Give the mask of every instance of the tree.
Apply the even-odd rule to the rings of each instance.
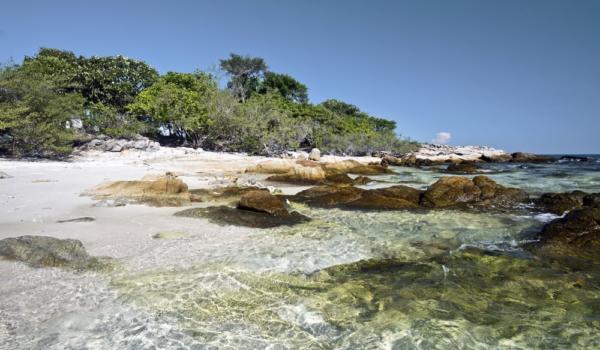
[[[169,136],[188,142],[194,147],[199,147],[203,141],[202,136],[203,129],[211,122],[209,118],[210,101],[217,90],[217,85],[212,77],[201,72],[193,73],[179,73],[169,72],[158,80],[153,86],[142,91],[128,107],[129,111],[136,115],[146,117]]]
[[[114,107],[119,112],[124,112],[127,105],[132,102],[137,95],[143,90],[155,83],[158,78],[158,72],[153,68],[144,62],[127,58],[123,56],[116,56],[112,57],[102,57],[80,58],[78,74],[75,79],[81,93],[88,103],[100,103]]]
[[[258,92],[263,94],[271,90],[276,91],[289,101],[300,103],[308,103],[308,90],[306,86],[289,75],[270,72],[264,72],[264,79],[260,84]]]
[[[263,59],[258,57],[243,56],[231,53],[229,59],[224,59],[220,60],[220,67],[230,76],[230,80],[228,83],[228,87],[240,101],[245,102],[250,96],[259,86],[259,80],[267,69],[267,65]]]
[[[43,156],[62,156],[71,152],[73,141],[76,135],[69,126],[71,120],[82,115],[83,98],[75,93],[68,93],[56,85],[64,80],[61,71],[48,75],[49,67],[39,61],[25,61],[21,66],[11,67],[0,70],[0,90],[6,92],[0,100],[0,133],[1,137],[0,148],[12,155]],[[41,61],[51,63],[50,67],[60,67],[59,59],[55,57],[47,57]]]

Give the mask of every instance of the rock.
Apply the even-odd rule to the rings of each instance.
[[[386,188],[366,190],[350,186],[319,186],[308,189],[288,198],[294,201],[305,203],[312,206],[321,207],[338,207],[352,209],[375,209],[380,210],[399,209],[418,208],[421,191],[410,187],[398,185]]]
[[[511,154],[512,160],[511,158],[511,162],[522,163],[550,163],[555,161],[555,159],[551,157],[529,153],[520,152],[516,152]]]
[[[497,163],[502,163],[509,162],[512,160],[512,156],[509,154],[497,154],[493,155],[481,155],[480,160],[484,162]]]
[[[583,206],[590,207],[600,207],[600,193],[594,193],[592,194],[588,194],[583,197]]]
[[[188,233],[175,231],[162,231],[164,232],[159,232],[153,235],[152,236],[153,239],[157,239],[161,240],[168,239],[179,239],[188,237],[189,235]]]
[[[267,213],[268,214],[278,216],[290,215],[285,205],[280,199],[266,191],[250,191],[242,196],[237,206],[238,209],[248,210]]]
[[[154,180],[140,181],[117,181],[101,185],[83,194],[91,196],[95,199],[100,200],[110,199],[127,200],[139,203],[143,203],[155,206],[179,206],[187,204],[191,201],[191,196],[185,183],[181,180],[173,176],[162,176]]]
[[[543,211],[561,215],[568,211],[582,207],[586,193],[581,191],[575,191],[567,193],[546,193],[534,201],[535,205]]]
[[[0,171],[0,179],[6,179],[11,178],[13,177],[4,172]]]
[[[235,202],[237,203],[242,196],[247,193],[253,191],[264,191],[268,192],[268,189],[251,186],[227,186],[223,187],[219,187],[207,189],[198,189],[190,190],[191,198],[191,202]]]
[[[358,199],[354,200],[343,205],[345,207],[355,209],[375,209],[379,210],[402,209],[409,209],[418,208],[420,199],[421,191],[411,187],[399,185],[390,187],[363,191]]]
[[[131,149],[134,149],[142,151],[155,151],[160,149],[160,144],[145,137],[139,137],[135,140],[119,139],[112,139],[107,137],[105,138],[100,138],[94,139],[80,147],[79,150],[84,151],[91,150],[113,152],[120,152]]]
[[[72,239],[59,239],[51,237],[41,236],[20,236],[22,237],[10,238],[0,240],[0,257],[10,260],[20,261],[35,267],[66,267],[79,270],[88,269],[98,270],[109,267],[109,260],[105,259],[101,259],[89,256],[80,241]]]
[[[91,222],[95,221],[95,218],[91,217],[80,217],[76,218],[63,220],[58,220],[57,223],[62,223],[79,222]]]
[[[321,184],[338,183],[341,178],[334,175],[352,174],[363,175],[368,175],[383,174],[391,172],[388,168],[380,164],[366,164],[353,160],[348,160],[326,163],[320,163],[310,160],[301,161],[277,160],[261,163],[246,170],[248,172],[269,173],[276,174],[267,178],[268,181],[281,182],[296,184],[313,184],[317,185]],[[349,182],[345,180],[341,182]]]
[[[365,190],[350,186],[319,186],[310,188],[300,192],[295,195],[286,197],[294,201],[305,203],[312,206],[323,207],[331,207],[350,202],[359,198]]]
[[[446,173],[459,174],[474,174],[479,173],[479,170],[476,164],[472,162],[460,162],[458,163],[453,163],[449,164],[445,171]]]
[[[576,248],[594,251],[597,257],[600,257],[600,208],[596,207],[586,207],[581,209],[576,209],[570,212],[563,218],[557,219],[547,224],[543,229],[541,235],[541,244],[561,244]]]
[[[313,148],[309,154],[308,158],[309,160],[318,161],[320,160],[321,151],[317,148]]]
[[[352,180],[352,184],[355,185],[365,185],[369,183],[375,181],[368,177],[364,176],[361,175]]]
[[[517,204],[527,200],[528,196],[524,191],[516,188],[508,188],[497,184],[492,180],[485,176],[477,176],[471,180],[465,177],[455,176],[457,177],[443,177],[429,187],[425,192],[421,200],[421,205],[428,207],[435,207],[439,208],[466,205],[467,204],[481,206],[493,206],[497,205],[504,206]]]
[[[387,155],[383,155],[382,159],[381,164],[385,166],[402,166],[406,164],[406,163],[407,162],[400,158],[392,156],[393,155],[385,154]],[[415,163],[416,161],[416,156],[414,159]]]
[[[242,226],[256,228],[270,228],[280,226],[285,226],[298,224],[310,221],[309,218],[294,211],[286,215],[272,215],[262,212],[238,209],[225,206],[216,206],[218,207],[199,208],[187,209],[174,214],[180,217],[205,218],[211,222],[221,225],[229,225]]]
[[[473,181],[465,177],[443,177],[428,188],[424,195],[423,201],[424,205],[434,207],[444,207],[456,205],[460,203],[472,203],[478,201],[481,196],[481,189],[473,183]]]
[[[580,156],[572,156],[566,155],[568,156],[564,156],[560,157],[558,161],[562,163],[565,162],[590,162],[594,160],[594,159],[590,157]]]

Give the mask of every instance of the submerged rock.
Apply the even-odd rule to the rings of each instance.
[[[568,211],[582,207],[584,201],[584,197],[586,197],[587,193],[580,191],[574,191],[566,193],[546,193],[534,201],[535,205],[542,210],[548,212],[561,215]]]
[[[203,218],[207,219],[211,222],[221,225],[227,225],[242,226],[256,228],[269,228],[288,225],[293,225],[310,221],[309,218],[294,211],[286,215],[272,215],[262,212],[233,208],[225,206],[215,206],[217,207],[199,208],[188,209],[175,213],[175,216],[197,218]]]
[[[268,192],[267,188],[263,188],[252,186],[227,186],[223,187],[219,187],[207,189],[194,189],[189,191],[191,195],[191,201],[196,202],[236,202],[246,193],[254,191],[263,191]]]
[[[317,186],[300,192],[293,196],[285,197],[295,201],[305,203],[312,206],[321,207],[332,207],[351,202],[360,198],[365,190],[350,186],[332,186],[328,185],[326,186]]]
[[[79,217],[77,218],[61,220],[58,220],[57,223],[62,223],[79,222],[91,222],[95,221],[95,218],[91,217]]]
[[[80,270],[93,270],[104,269],[110,266],[110,261],[107,257],[101,259],[89,256],[80,241],[72,239],[60,239],[44,236],[22,236],[14,238],[7,238],[0,241],[0,257],[10,260],[20,261],[35,267],[65,267]]]
[[[411,187],[400,185],[379,189],[367,190],[361,192],[361,197],[351,202],[345,203],[344,207],[355,209],[407,209],[418,208],[421,194],[421,191]]]
[[[130,181],[117,181],[101,185],[83,194],[88,195],[98,200],[112,199],[121,200],[127,200],[139,203],[143,203],[155,206],[182,206],[190,203],[191,197],[186,184],[181,180],[171,175],[165,175],[152,180]]]

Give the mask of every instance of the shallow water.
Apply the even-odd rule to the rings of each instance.
[[[108,274],[76,273],[55,269],[32,269],[22,264],[0,261],[0,349],[208,349],[217,348],[242,349],[509,349],[587,349],[600,348],[600,270],[597,265],[575,269],[536,259],[519,246],[535,239],[543,224],[554,217],[519,208],[511,212],[473,213],[449,210],[364,212],[316,209],[294,204],[296,210],[314,219],[311,223],[273,229],[236,231],[223,227],[221,238],[194,233],[153,241],[144,248],[120,260],[123,268]],[[500,183],[524,188],[533,195],[551,191],[575,190],[600,191],[599,169],[596,164],[533,165],[526,168],[490,165],[490,176]],[[398,173],[377,178],[383,182],[399,182],[419,187],[431,183],[442,174],[421,170],[397,168]]]

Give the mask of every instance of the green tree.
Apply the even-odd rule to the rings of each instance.
[[[158,80],[153,86],[142,91],[128,107],[129,111],[135,115],[147,118],[169,136],[188,142],[194,147],[198,147],[203,143],[202,132],[209,122],[210,102],[217,90],[216,81],[209,75],[199,72],[193,74],[169,72]]]
[[[124,112],[127,105],[132,102],[137,95],[143,90],[155,83],[158,78],[158,72],[153,68],[144,62],[127,58],[123,56],[116,56],[112,57],[102,57],[80,58],[78,73],[75,79],[80,92],[89,103],[100,103],[114,107],[119,112]]]
[[[230,80],[228,83],[228,87],[232,92],[240,101],[245,102],[250,96],[258,88],[260,79],[268,67],[263,59],[258,57],[243,56],[231,53],[229,58],[220,60],[220,67],[230,76]]]
[[[286,99],[293,102],[304,103],[308,103],[308,90],[306,86],[289,75],[270,72],[264,72],[264,79],[259,85],[258,92],[263,94],[269,91],[277,91]]]
[[[0,148],[12,155],[43,156],[47,157],[62,156],[71,152],[73,141],[76,136],[71,126],[71,120],[81,116],[83,104],[83,99],[79,94],[65,92],[56,84],[64,81],[61,72],[48,74],[48,66],[38,61],[31,61],[25,60],[22,66],[5,67],[0,72],[0,90],[5,92],[0,100],[0,132],[1,136]],[[52,66],[61,60],[54,57],[49,57],[41,61],[48,63]]]

